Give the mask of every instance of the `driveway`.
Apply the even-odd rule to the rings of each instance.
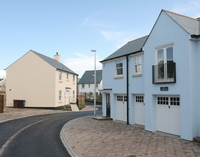
[[[200,157],[200,144],[198,143],[182,140],[176,137],[171,137],[157,133],[146,131],[142,128],[129,125],[123,123],[110,120],[103,121],[95,120],[91,117],[83,117],[75,119],[67,123],[64,127],[65,132],[64,135],[70,146],[72,150],[71,156],[88,157],[147,157],[151,156],[152,157]]]

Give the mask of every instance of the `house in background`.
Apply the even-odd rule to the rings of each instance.
[[[94,70],[89,70],[91,71],[85,71],[85,72],[81,78],[78,83],[78,93],[81,94],[86,94],[86,99],[88,95],[92,96],[91,95],[93,96],[94,90]],[[96,93],[98,93],[99,95],[101,88],[102,90],[102,70],[96,70]]]
[[[152,131],[158,131],[176,135],[183,139],[189,140],[193,140],[194,137],[200,136],[200,96],[199,98],[200,88],[199,80],[200,78],[200,62],[200,19],[197,19],[185,16],[168,11],[162,10],[149,35],[135,40],[128,43],[118,50],[102,61],[103,67],[103,116],[109,116],[115,120],[120,120],[126,122],[129,124],[138,124],[144,126],[145,130]]]
[[[14,103],[14,100],[21,100],[25,101],[25,107],[53,108],[64,105],[72,103],[76,103],[77,97],[77,74],[67,67],[60,62],[60,56],[57,52],[53,59],[51,58],[31,50],[23,56],[8,67],[6,69],[6,82],[7,106],[13,107]]]
[[[6,91],[6,79],[4,78],[0,78],[0,91]]]

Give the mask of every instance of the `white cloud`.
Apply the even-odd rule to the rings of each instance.
[[[177,2],[175,2],[172,8],[172,11],[178,13],[182,14],[196,18],[200,16],[200,0],[191,0],[191,1],[179,3]]]
[[[113,26],[107,22],[103,20],[99,20],[101,19],[99,18],[98,17],[94,15],[95,16],[92,16],[84,18],[81,24],[84,25],[91,27],[100,28],[98,27],[103,28],[112,28]]]
[[[94,70],[94,55],[87,56],[83,54],[79,53],[76,53],[77,58],[70,58],[65,60],[65,65],[75,72],[75,73],[79,74],[79,77],[81,77],[86,70]],[[102,64],[98,61],[103,60],[97,57],[99,56],[96,56],[96,69],[99,70],[97,69],[102,69]]]
[[[123,32],[107,31],[101,31],[101,33],[105,38],[107,40],[115,40],[123,36],[124,36],[125,33]]]
[[[6,78],[6,71],[4,70],[0,70],[0,78]]]

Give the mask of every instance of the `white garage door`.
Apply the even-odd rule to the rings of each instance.
[[[180,135],[180,98],[177,96],[157,96],[157,130],[163,132],[169,133],[171,134]]]
[[[118,94],[117,99],[116,103],[117,101],[116,106],[116,119],[121,121],[125,121],[126,123],[127,119],[127,96],[123,95],[119,95]]]
[[[137,124],[144,125],[145,119],[144,108],[145,110],[144,103],[144,96],[142,95],[136,95],[135,98],[135,123]]]

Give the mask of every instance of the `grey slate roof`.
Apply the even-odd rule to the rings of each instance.
[[[191,35],[199,35],[199,23],[198,19],[193,18],[182,15],[165,10],[161,10],[163,11],[168,15],[177,23]]]
[[[94,70],[89,70],[91,71],[85,71],[85,72],[79,81],[79,84],[94,84]],[[102,79],[102,70],[96,70],[96,83],[100,83]]]
[[[148,37],[149,36],[146,36],[142,37],[132,41],[130,41],[119,49],[103,60],[101,62],[107,61],[110,60],[124,56],[126,56],[126,55],[142,51],[143,46]]]
[[[77,74],[70,69],[60,62],[56,61],[55,59],[51,58],[39,53],[32,50],[29,50],[33,52],[45,61],[57,69],[60,70],[71,73],[77,75],[79,74]]]

